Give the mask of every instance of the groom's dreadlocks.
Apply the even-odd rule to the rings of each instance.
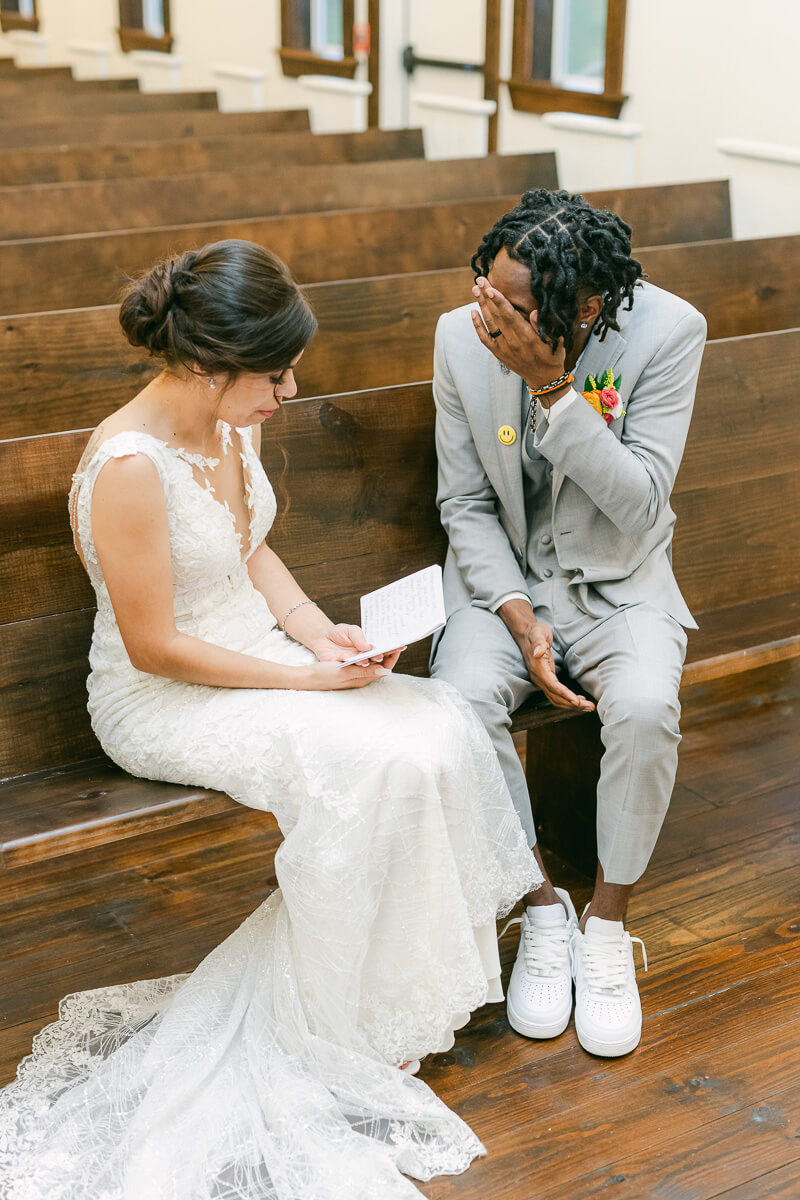
[[[603,306],[598,322],[598,335],[602,341],[608,328],[619,330],[616,314],[621,302],[627,301],[627,309],[632,308],[634,288],[643,274],[641,264],[631,257],[630,228],[614,213],[593,208],[579,195],[560,190],[537,189],[524,194],[519,205],[501,218],[484,238],[470,263],[476,275],[487,275],[498,252],[504,247],[510,257],[528,267],[531,273],[531,292],[538,310],[539,329],[546,341],[553,345],[563,337],[566,351],[570,350],[581,297],[593,294],[602,296]]]

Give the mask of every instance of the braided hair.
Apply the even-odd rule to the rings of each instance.
[[[500,250],[505,248],[509,256],[530,269],[531,293],[538,311],[538,326],[543,339],[553,347],[562,338],[568,354],[571,349],[580,302],[579,293],[599,295],[603,301],[596,332],[602,342],[608,329],[619,330],[616,314],[621,303],[626,300],[628,310],[633,307],[634,289],[644,274],[640,263],[631,257],[630,227],[612,212],[592,208],[580,195],[561,190],[551,191],[541,188],[525,193],[516,207],[501,218],[483,239],[470,264],[475,274],[486,276]]]

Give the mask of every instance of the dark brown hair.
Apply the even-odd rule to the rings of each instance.
[[[266,373],[285,369],[313,337],[317,326],[313,311],[286,266],[277,256],[258,244],[231,238],[163,260],[131,282],[123,296],[119,317],[123,331],[131,345],[143,347],[173,370],[179,367],[208,374],[223,373],[233,380],[243,372]]]

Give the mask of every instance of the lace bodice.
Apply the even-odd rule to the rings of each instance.
[[[73,531],[97,598],[98,614],[95,626],[95,646],[101,643],[109,650],[122,648],[115,617],[93,542],[91,516],[93,489],[100,471],[109,460],[143,453],[156,465],[164,492],[169,524],[175,621],[179,630],[219,641],[211,635],[209,621],[218,628],[220,613],[227,613],[226,626],[238,646],[259,635],[276,623],[262,596],[251,586],[246,561],[269,532],[276,514],[275,495],[253,446],[250,430],[223,426],[223,452],[237,449],[241,456],[250,526],[247,546],[237,529],[230,507],[216,498],[210,479],[202,483],[194,468],[213,467],[219,462],[173,448],[149,434],[130,431],[120,432],[102,443],[85,467],[74,476],[69,500]]]
[[[74,532],[100,605],[109,603],[92,536],[91,511],[93,488],[100,471],[109,460],[143,453],[156,465],[164,492],[169,522],[176,618],[190,616],[197,606],[207,603],[209,590],[241,574],[240,568],[271,529],[276,513],[275,495],[253,447],[250,431],[223,426],[223,448],[231,448],[234,436],[239,442],[250,521],[249,544],[244,547],[228,504],[218,500],[208,479],[201,485],[192,467],[215,466],[219,462],[173,448],[151,435],[130,431],[118,433],[102,443],[84,469],[73,477],[70,504]]]

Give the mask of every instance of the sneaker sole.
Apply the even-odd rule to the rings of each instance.
[[[569,1023],[572,1012],[572,1004],[564,1017],[547,1024],[537,1024],[517,1017],[510,1002],[507,1005],[507,1014],[510,1025],[515,1031],[524,1036],[531,1038],[544,1040],[556,1037],[565,1031]]]
[[[629,1053],[637,1047],[641,1039],[641,1030],[618,1042],[601,1042],[583,1033],[576,1020],[576,1033],[580,1044],[588,1053],[601,1057],[618,1057]]]

